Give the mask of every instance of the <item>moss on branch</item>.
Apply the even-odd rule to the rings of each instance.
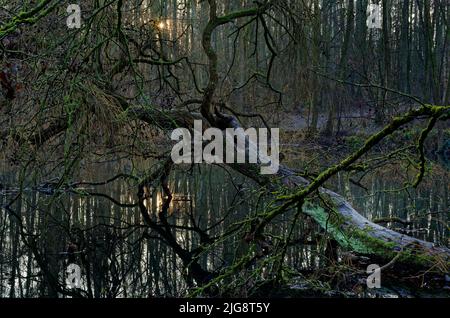
[[[57,7],[58,1],[49,6],[48,6],[53,0],[42,0],[37,6],[32,9],[28,11],[24,11],[19,13],[13,18],[8,22],[4,24],[0,27],[0,39],[15,31],[19,25],[24,24],[33,24],[43,17],[47,15]]]

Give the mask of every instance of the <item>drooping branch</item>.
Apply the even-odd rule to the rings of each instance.
[[[35,132],[29,136],[25,136],[14,131],[7,130],[0,132],[0,139],[5,141],[9,135],[14,141],[20,145],[28,143],[33,146],[38,148],[54,137],[63,132],[69,127],[68,122],[66,118],[61,118],[49,123],[46,127],[41,127]]]
[[[425,173],[425,162],[424,143],[426,138],[435,125],[438,119],[438,117],[437,116],[433,116],[430,120],[427,126],[421,133],[417,144],[417,148],[419,152],[420,155],[419,172],[413,185],[416,189],[422,180]]]

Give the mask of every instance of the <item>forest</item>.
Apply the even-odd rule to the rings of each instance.
[[[450,298],[450,3],[445,0],[0,0],[0,298],[317,298]]]

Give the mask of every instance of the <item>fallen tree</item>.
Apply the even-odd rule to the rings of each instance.
[[[261,185],[276,190],[289,190],[289,194],[278,195],[276,205],[270,211],[261,213],[259,222],[254,227],[252,237],[261,237],[265,226],[276,217],[286,212],[289,208],[300,207],[303,212],[311,217],[323,228],[342,246],[358,253],[378,256],[386,259],[393,258],[422,267],[433,268],[445,273],[450,265],[450,249],[443,247],[437,247],[431,243],[416,239],[385,228],[366,219],[361,214],[354,210],[350,203],[341,196],[323,187],[326,181],[341,171],[351,169],[354,164],[375,145],[393,133],[401,127],[421,117],[429,118],[428,126],[421,132],[417,145],[417,149],[420,154],[419,172],[413,186],[417,187],[425,174],[424,141],[438,120],[444,120],[450,118],[450,106],[436,106],[423,103],[416,97],[382,87],[376,86],[375,88],[393,92],[413,100],[421,106],[393,119],[390,123],[377,133],[368,138],[362,147],[339,163],[328,168],[310,182],[303,178],[296,175],[293,171],[286,167],[281,167],[276,175],[259,175],[259,164],[233,164],[232,168],[257,182]],[[216,28],[237,18],[249,15],[259,17],[271,4],[269,0],[265,6],[261,6],[249,11],[217,17],[216,0],[210,0],[209,20],[202,37],[202,45],[205,53],[208,58],[209,74],[209,80],[201,101],[201,115],[211,126],[223,129],[230,127],[236,128],[240,127],[238,120],[232,116],[222,114],[217,111],[217,104],[213,98],[219,80],[217,55],[211,43],[211,35]],[[266,43],[272,55],[266,77],[269,82],[273,59],[277,56],[275,51],[266,37]],[[325,197],[325,206],[310,197],[315,194]],[[253,151],[257,148],[248,141],[246,151]],[[153,118],[144,115],[141,119],[146,119]],[[264,19],[260,19],[266,31]],[[183,118],[190,117],[186,113]]]
[[[388,125],[368,139],[362,147],[338,164],[334,165],[326,170],[311,182],[300,176],[287,167],[281,165],[279,171],[273,175],[260,175],[260,164],[229,164],[233,169],[257,182],[261,186],[266,187],[271,191],[288,190],[290,194],[284,194],[277,197],[277,205],[267,212],[261,213],[259,224],[254,229],[256,237],[263,232],[264,228],[271,220],[285,212],[291,207],[300,205],[304,214],[312,218],[344,248],[360,254],[375,256],[382,259],[389,260],[395,257],[397,261],[423,268],[432,269],[436,271],[446,273],[450,265],[450,249],[406,235],[397,232],[370,221],[355,210],[343,196],[323,187],[324,183],[338,172],[349,168],[376,144],[402,126],[414,120],[420,116],[431,116],[430,122],[434,123],[439,119],[446,119],[449,115],[450,107],[423,105],[421,107],[396,118]],[[200,119],[202,115],[183,111],[176,111],[162,115],[150,108],[132,107],[126,107],[129,114],[149,124],[167,128],[185,127],[192,130],[194,120]],[[221,123],[221,130],[228,127],[239,128],[240,124],[235,117],[229,115],[221,114],[216,111],[215,123]],[[320,194],[321,200],[311,198],[316,194]],[[247,150],[256,148],[247,144]],[[122,106],[126,105],[125,101],[121,101]],[[425,131],[431,129],[429,125]],[[420,174],[416,178],[423,178]],[[205,120],[204,127],[208,125]]]

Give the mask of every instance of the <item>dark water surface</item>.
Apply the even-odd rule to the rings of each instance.
[[[135,181],[118,179],[113,182],[99,186],[85,186],[77,193],[65,191],[54,193],[50,185],[39,183],[38,189],[30,182],[25,184],[21,195],[17,197],[18,188],[0,190],[0,202],[2,206],[15,199],[8,209],[2,207],[0,215],[0,297],[26,297],[59,296],[36,261],[36,250],[24,242],[24,238],[33,242],[48,269],[59,281],[64,282],[64,270],[69,262],[67,250],[70,243],[76,249],[75,258],[69,260],[82,265],[82,287],[96,297],[125,297],[180,296],[186,295],[187,287],[184,266],[173,250],[159,239],[156,232],[145,227],[139,208],[131,206],[136,202],[137,185]],[[200,236],[184,228],[195,225],[208,232],[210,236],[221,235],[229,225],[263,209],[268,199],[260,196],[254,183],[219,167],[203,165],[194,167],[188,172],[175,170],[171,174],[169,184],[173,197],[168,213],[169,223],[177,225],[172,231],[178,243],[186,249],[191,250],[201,245]],[[343,175],[337,176],[335,190],[344,195],[352,202],[356,209],[370,219],[398,217],[410,224],[391,223],[387,225],[416,237],[444,245],[448,244],[449,186],[447,177],[438,178],[416,191],[394,191],[403,185],[393,172],[364,179],[365,189],[353,184]],[[246,249],[242,236],[231,235],[201,256],[200,261],[202,267],[212,271],[228,265]],[[87,168],[72,181],[104,181],[123,171],[132,172],[132,164],[141,171],[152,165],[127,161],[101,164]],[[320,265],[320,249],[316,246],[295,245],[289,248],[285,260],[286,264],[295,269],[313,269]],[[151,218],[157,222],[163,200],[161,189],[151,189],[146,204]],[[286,234],[289,229],[289,213],[275,221],[271,227],[272,235]],[[20,175],[3,165],[0,182],[4,185],[17,185]],[[306,225],[301,221],[293,230],[293,237],[301,237]],[[91,196],[84,195],[83,191],[91,191]]]

